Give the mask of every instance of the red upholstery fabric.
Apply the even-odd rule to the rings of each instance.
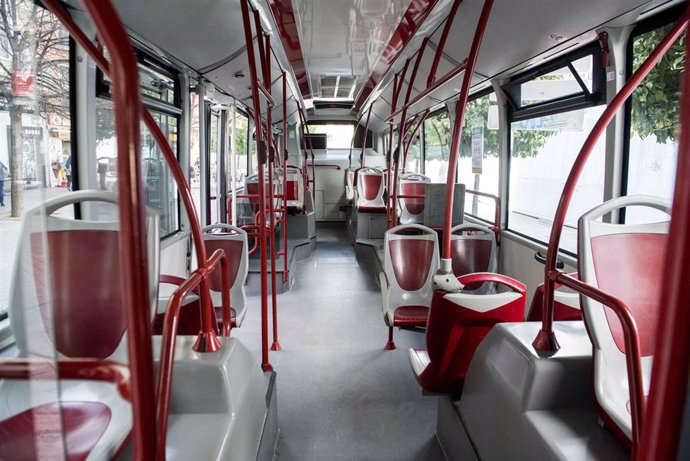
[[[428,277],[432,258],[434,254],[434,243],[432,240],[400,239],[389,241],[389,249],[392,267],[398,284],[404,291],[415,291],[421,289]]]
[[[178,335],[197,335],[201,329],[199,300],[196,300],[182,306],[178,320]],[[165,313],[157,313],[154,318],[152,329],[152,334],[157,335],[162,335],[164,324]],[[222,307],[214,307],[217,323],[219,330],[222,328]],[[236,313],[235,309],[231,308],[231,322],[233,327],[236,327]]]
[[[67,454],[67,459],[71,461],[84,461],[105,431],[111,418],[111,411],[107,406],[96,402],[66,402],[61,405],[55,404],[42,405],[25,411],[0,422],[0,458],[4,461],[22,461],[38,459],[63,459],[63,439]]]
[[[451,241],[451,250],[452,266],[454,274],[458,276],[479,272],[486,272],[489,268],[491,255],[492,243],[490,240],[471,239],[457,239]]]
[[[553,321],[574,321],[582,319],[582,315],[581,310],[572,307],[557,301],[554,301]],[[537,288],[531,303],[529,314],[527,321],[536,321],[541,322],[543,315],[543,300],[544,284],[540,284]]]
[[[379,193],[380,188],[383,177],[379,175],[368,174],[366,175],[362,175],[360,179],[362,182],[362,188],[363,194],[365,199],[369,201],[376,199]]]
[[[97,230],[51,231],[45,234],[49,250],[46,254],[43,249],[44,242],[42,233],[33,233],[30,237],[33,271],[41,314],[49,335],[55,338],[56,348],[61,354],[70,357],[106,358],[112,354],[118,346],[125,331],[125,324],[120,293],[119,254],[118,235],[117,231]],[[61,326],[54,332],[53,325]],[[46,256],[50,265],[46,269]],[[49,290],[52,294],[52,300],[48,295]]]
[[[298,182],[294,180],[288,180],[286,183],[286,200],[298,200],[299,196],[298,186]]]
[[[229,278],[231,288],[236,280],[243,254],[243,242],[239,240],[204,240],[206,250],[209,255],[218,249],[222,249],[226,256],[229,266]],[[210,288],[215,291],[220,292],[222,288],[222,273],[220,265],[210,276]]]
[[[660,308],[659,303],[667,234],[632,234],[614,234],[595,237],[591,239],[593,262],[598,285],[600,289],[624,301],[630,309],[638,328],[642,356],[653,356],[656,327]],[[609,309],[604,309],[614,341],[621,352],[625,353],[624,337],[622,327],[615,313]]]
[[[409,327],[422,326],[420,327],[426,326],[429,313],[429,308],[425,306],[401,306],[396,309],[394,313],[394,326]]]
[[[416,379],[426,391],[444,393],[455,393],[461,391],[467,370],[476,349],[481,341],[495,324],[502,322],[521,322],[524,315],[525,299],[524,295],[512,302],[487,312],[478,312],[458,305],[443,298],[448,293],[439,290],[434,293],[427,326],[426,345],[430,363]]]
[[[401,184],[401,195],[419,195],[424,196],[425,192],[425,183],[421,182],[405,182]],[[400,199],[403,205],[410,214],[418,215],[424,211],[424,198],[416,198],[410,199],[406,198],[404,199]]]

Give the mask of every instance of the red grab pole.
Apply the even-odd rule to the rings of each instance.
[[[616,113],[620,109],[627,99],[687,27],[688,17],[687,12],[632,76],[606,108],[586,139],[574,163],[564,186],[554,218],[548,246],[545,267],[545,276],[543,318],[542,327],[532,344],[536,352],[542,356],[549,356],[554,354],[560,347],[553,331],[553,325],[554,275],[558,272],[556,267],[559,244],[566,213],[580,175],[596,143]]]
[[[261,277],[261,325],[262,347],[262,362],[261,366],[264,371],[272,371],[273,368],[269,361],[268,344],[268,310],[267,287],[267,266],[266,262],[267,256],[266,245],[267,241],[266,228],[264,169],[265,160],[265,152],[262,153],[262,127],[259,88],[262,84],[257,73],[249,11],[248,0],[241,0],[241,6],[249,66],[250,76],[252,84],[252,98],[255,114],[256,140],[258,159],[258,179],[259,211],[258,216]],[[259,43],[261,44],[261,31],[257,30]]]
[[[690,181],[687,175],[690,167],[690,76],[687,71],[689,62],[686,50],[682,98],[680,104],[681,129],[679,138],[678,159],[674,197],[668,245],[673,251],[667,251],[661,303],[664,307],[658,326],[647,413],[643,423],[641,445],[636,460],[664,460],[677,459],[687,393],[688,377],[690,370],[690,287],[685,273],[690,262],[690,235],[687,231],[690,220]],[[685,50],[690,46],[690,39],[686,33]],[[690,16],[690,8],[684,18]]]
[[[133,424],[132,429],[134,458],[138,460],[154,459],[156,443],[156,414],[150,320],[150,302],[147,265],[146,222],[144,212],[144,197],[142,189],[140,130],[139,124],[141,107],[137,61],[125,30],[111,2],[102,0],[83,2],[99,34],[112,56],[112,94],[115,111],[115,126],[117,134],[118,160],[118,196],[120,227],[119,235],[121,288],[128,331],[128,359],[131,372]]]
[[[448,170],[446,196],[445,201],[446,205],[442,252],[442,269],[447,272],[452,272],[451,263],[451,233],[455,185],[455,176],[457,165],[457,159],[459,154],[461,134],[470,87],[475,65],[483,37],[493,4],[493,0],[485,0],[483,8],[477,26],[463,77],[460,95],[457,105],[452,137]]]
[[[282,200],[283,208],[283,283],[288,282],[289,278],[288,269],[288,235],[287,202],[287,165],[288,159],[287,138],[287,81],[286,72],[283,70],[282,77],[283,107],[282,115],[283,119],[282,128],[282,147],[284,151],[283,172],[283,188],[282,186],[283,198]]]

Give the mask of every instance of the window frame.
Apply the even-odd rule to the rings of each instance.
[[[174,94],[173,103],[169,103],[165,101],[152,98],[140,92],[140,97],[145,108],[159,113],[163,116],[171,116],[177,119],[178,134],[176,137],[175,149],[177,161],[179,162],[181,149],[179,132],[181,126],[183,111],[182,106],[181,81],[178,70],[164,63],[140,49],[136,48],[134,50],[138,63],[164,75],[169,78],[174,82]],[[101,69],[97,67],[96,74],[96,98],[112,101],[111,84],[106,78]],[[177,193],[175,212],[177,216],[176,220],[177,224],[176,228],[165,234],[160,237],[161,241],[177,234],[182,230],[181,211],[182,206],[179,189],[175,183]]]
[[[506,170],[505,179],[504,222],[505,230],[538,245],[548,245],[548,240],[546,242],[517,230],[510,228],[510,189],[513,147],[511,141],[512,123],[530,119],[595,107],[607,103],[606,88],[606,69],[603,63],[602,50],[597,40],[585,46],[528,71],[517,75],[500,87],[507,101],[507,126],[505,131],[507,151],[506,158]],[[514,101],[515,93],[511,89],[539,77],[567,66],[573,71],[571,62],[589,55],[592,55],[592,91],[586,90],[583,84],[583,93],[565,96],[519,108]],[[577,254],[560,246],[558,252],[577,259]]]
[[[626,81],[629,80],[633,72],[633,63],[634,57],[633,52],[634,42],[636,38],[647,33],[674,23],[681,18],[685,10],[684,5],[677,5],[665,11],[644,20],[636,24],[627,38],[625,60],[625,69]],[[622,144],[622,154],[620,175],[620,187],[619,192],[620,196],[628,196],[628,180],[630,165],[631,138],[632,120],[632,100],[634,91],[626,101],[624,107],[624,132]],[[621,208],[618,213],[618,222],[624,225],[626,218],[626,214],[627,208]]]

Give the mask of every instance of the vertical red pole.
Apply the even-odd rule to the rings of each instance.
[[[368,136],[368,129],[370,118],[372,112],[373,106],[373,102],[369,107],[368,111],[365,125],[363,142],[360,157],[360,168],[363,168],[365,165],[365,153],[366,143]],[[357,176],[356,174],[354,183],[356,186]]]
[[[690,225],[690,179],[687,174],[690,169],[690,76],[687,71],[690,61],[687,54],[690,44],[690,38],[686,32],[685,41],[686,52],[680,109],[681,132],[679,137],[678,158],[672,216],[667,246],[665,272],[659,305],[663,307],[658,327],[648,404],[647,416],[643,422],[641,445],[636,460],[663,460],[680,459],[678,450],[682,435],[684,413],[688,390],[688,377],[690,373],[690,285],[687,279],[687,269],[690,264],[690,235],[687,230]],[[685,15],[690,17],[690,5]]]
[[[557,273],[556,265],[561,235],[566,213],[580,175],[596,143],[614,116],[634,90],[662,57],[687,26],[688,20],[687,13],[659,44],[645,61],[608,105],[591,131],[574,162],[568,177],[565,183],[553,221],[546,258],[542,326],[537,336],[532,344],[538,354],[545,356],[553,355],[560,347],[553,331],[553,306],[555,283],[553,278]]]
[[[255,111],[256,140],[258,159],[258,173],[259,225],[259,239],[261,278],[261,325],[262,347],[262,362],[261,366],[264,371],[272,371],[273,368],[269,361],[268,348],[268,308],[267,285],[266,218],[264,166],[266,160],[261,153],[262,139],[261,103],[257,85],[261,85],[257,71],[249,12],[248,0],[241,0],[241,6],[249,66],[250,76],[252,84],[252,99]],[[261,44],[261,30],[257,33]]]
[[[131,388],[133,419],[132,435],[135,460],[154,460],[156,452],[156,417],[150,320],[150,303],[147,262],[145,203],[142,188],[140,136],[140,99],[137,61],[125,30],[111,2],[100,0],[83,2],[100,36],[112,56],[112,93],[115,112],[115,124],[117,135],[118,159],[118,191],[120,230],[119,234],[121,291],[123,295],[128,332],[127,350],[132,382]]]
[[[282,79],[283,105],[282,141],[282,147],[284,151],[283,172],[283,185],[282,189],[283,193],[283,255],[283,282],[285,283],[289,281],[288,266],[288,225],[287,202],[287,169],[288,165],[287,132],[287,80],[286,73],[282,72]]]
[[[475,65],[483,37],[493,4],[493,0],[485,0],[484,4],[475,33],[463,78],[460,95],[457,105],[452,137],[447,179],[445,220],[444,227],[443,242],[442,271],[447,272],[452,272],[451,261],[451,233],[455,185],[455,177],[457,166],[457,159],[459,154],[461,134],[469,92]]]

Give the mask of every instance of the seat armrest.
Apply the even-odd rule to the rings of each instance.
[[[523,295],[526,293],[526,286],[522,283],[510,277],[500,274],[485,272],[480,272],[476,273],[458,276],[458,280],[464,285],[476,283],[491,282],[497,283],[505,286]]]

